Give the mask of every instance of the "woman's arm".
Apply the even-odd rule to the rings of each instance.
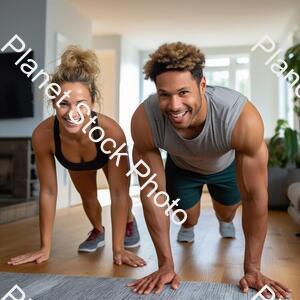
[[[41,243],[40,250],[28,253],[12,258],[8,262],[8,264],[17,265],[32,262],[41,263],[49,258],[51,247],[52,233],[55,214],[57,194],[57,185],[55,163],[53,155],[50,148],[49,138],[42,126],[38,126],[33,133],[32,138],[32,145],[36,156],[37,170],[40,183],[39,204],[40,211],[39,215],[40,223],[40,235]]]
[[[119,265],[123,263],[135,267],[146,265],[145,261],[131,252],[124,249],[124,240],[127,221],[131,200],[129,195],[130,177],[126,176],[126,174],[129,170],[129,163],[128,156],[122,155],[119,160],[119,164],[116,157],[112,158],[108,163],[107,168],[107,177],[111,198],[111,208],[112,230],[112,241],[114,257],[114,262]],[[111,125],[106,133],[106,137],[113,139],[116,143],[115,148],[111,142],[105,148],[113,153],[117,149],[123,144],[122,153],[127,152],[126,139],[122,129],[117,123],[110,119]]]

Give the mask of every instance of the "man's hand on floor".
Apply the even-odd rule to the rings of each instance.
[[[171,283],[170,284],[173,289],[177,289],[178,288],[180,283],[179,281],[179,277],[175,272],[173,266],[165,265],[163,265],[155,272],[143,278],[134,281],[128,284],[129,287],[133,287],[133,291],[139,294],[148,294],[155,290],[155,293],[158,294],[163,290],[165,284]]]
[[[290,293],[291,293],[291,290],[284,285],[265,276],[259,271],[248,271],[247,273],[246,271],[244,277],[240,280],[239,284],[242,291],[242,292],[247,293],[250,287],[251,288],[258,290],[258,291],[266,285],[271,289],[272,289],[275,294],[277,298],[284,299],[288,298]],[[272,294],[266,290],[264,291],[263,291],[262,295],[267,298]]]

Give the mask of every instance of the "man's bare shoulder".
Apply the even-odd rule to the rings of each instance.
[[[263,121],[258,111],[253,104],[249,101],[247,101],[239,117],[233,130],[232,137],[232,145],[234,149],[240,152],[244,152],[250,154],[255,152],[261,145],[264,139],[264,126]]]
[[[149,121],[143,103],[141,103],[133,114],[131,122],[131,132],[135,147],[140,150],[143,151],[150,151],[156,149],[156,147],[154,143],[153,136]]]

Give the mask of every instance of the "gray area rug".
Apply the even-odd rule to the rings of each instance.
[[[175,292],[168,285],[159,296],[152,294],[153,295],[142,296],[134,294],[126,285],[132,279],[122,278],[103,278],[91,277],[69,276],[41,274],[17,273],[12,273],[0,272],[0,299],[13,299],[9,297],[2,298],[17,284],[25,294],[25,298],[15,289],[13,294],[16,299],[26,299],[59,300],[63,299],[70,300],[93,300],[104,299],[117,300],[154,299],[207,300],[249,300],[256,294],[253,289],[246,295],[240,292],[239,287],[234,285],[203,282],[198,282],[182,281],[179,289]]]

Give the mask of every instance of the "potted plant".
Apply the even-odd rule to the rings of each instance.
[[[285,52],[285,56],[284,59],[287,65],[287,67],[284,72],[285,76],[286,75],[292,70],[300,76],[300,43],[297,44],[291,47]],[[295,92],[294,95],[294,110],[297,116],[299,122],[300,116],[300,98],[296,96]],[[286,80],[292,84],[295,79],[296,78],[288,77],[287,76]],[[300,82],[298,81],[296,85],[293,85],[294,90]]]
[[[288,122],[282,119],[278,119],[276,128],[274,136],[270,140],[268,146],[269,153],[268,172],[269,173],[268,180],[269,208],[286,209],[288,206],[288,202],[286,198],[286,190],[287,186],[290,182],[288,175],[290,172],[289,168],[294,166],[295,164],[298,151],[298,135],[297,131],[289,127]]]
[[[300,152],[298,152],[295,157],[295,162],[296,168],[299,168],[300,170]]]

